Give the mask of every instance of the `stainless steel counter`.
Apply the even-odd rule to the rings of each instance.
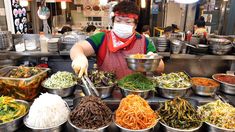
[[[12,59],[20,57],[30,57],[28,56],[35,57],[42,57],[59,56],[68,56],[69,54],[69,52],[64,52],[60,54],[59,52],[45,52],[45,53],[38,51],[27,51],[23,52],[7,51],[0,51],[0,59],[12,58]],[[235,55],[201,55],[183,54],[172,54],[169,52],[158,52],[158,54],[162,56],[171,58],[172,59],[201,59],[218,60],[235,60]]]

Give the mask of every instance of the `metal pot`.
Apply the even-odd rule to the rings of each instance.
[[[181,52],[183,43],[182,42],[182,41],[176,39],[172,39],[174,40],[171,40],[171,50],[173,54],[179,54]]]

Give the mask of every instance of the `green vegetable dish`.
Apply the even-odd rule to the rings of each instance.
[[[198,115],[196,110],[188,101],[178,97],[174,99],[167,101],[158,109],[158,113],[159,113],[161,119],[159,120],[163,123],[171,127],[181,129],[193,129],[198,127],[201,125],[201,121]]]
[[[147,78],[147,77],[140,73],[135,73],[130,75],[129,75],[125,77],[118,81],[118,86],[125,89],[134,90],[155,90],[155,86],[156,86],[154,82],[151,80]]]
[[[158,87],[163,88],[187,88],[191,87],[191,85],[190,78],[183,72],[177,72],[179,73],[175,73],[163,74],[162,75],[158,77],[154,77],[154,79],[153,79],[156,83]]]
[[[58,72],[54,74],[49,78],[45,81],[44,86],[48,88],[55,89],[60,89],[67,88],[73,86],[77,84],[77,80],[75,76],[72,73],[64,71],[58,71]]]
[[[26,106],[25,105],[20,103],[16,101],[12,97],[2,96],[0,98],[0,124],[12,121],[15,119],[16,119],[26,114],[28,110]]]

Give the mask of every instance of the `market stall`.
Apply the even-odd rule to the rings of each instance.
[[[177,0],[173,1],[135,1],[141,9],[140,16],[131,13],[123,14],[117,11],[112,15],[119,17],[118,26],[111,30],[112,22],[110,15],[113,7],[118,1],[78,0],[52,0],[32,1],[25,0],[5,2],[7,10],[7,3],[12,3],[13,9],[14,21],[20,20],[20,13],[27,19],[32,19],[33,25],[43,25],[44,33],[36,34],[12,34],[8,31],[0,31],[0,132],[10,131],[23,132],[39,131],[46,132],[101,132],[105,131],[110,132],[166,132],[170,131],[183,132],[227,132],[235,131],[235,35],[217,35],[206,32],[204,28],[193,34],[190,30],[190,25],[195,16],[195,10],[204,10],[207,28],[214,32],[218,23],[214,23],[218,18],[214,10],[209,11],[212,7],[220,4],[206,1],[193,5],[184,5],[186,1]],[[111,40],[105,38],[108,34],[116,43],[110,46],[115,46],[105,51],[112,55],[118,51],[122,51],[119,60],[113,57],[107,61],[106,66],[111,66],[110,62],[115,63],[121,63],[118,68],[124,66],[123,70],[101,70],[99,60],[102,56],[103,49],[99,52],[96,48],[100,46],[109,47]],[[78,64],[88,63],[84,69],[70,64],[74,61],[71,48],[78,42],[85,45],[89,42],[94,52],[90,57],[74,55],[78,58],[85,57],[85,61],[78,59]],[[161,36],[155,33],[149,38],[136,33],[134,27],[138,28],[142,23],[149,23],[152,29],[162,29],[158,25],[165,27],[172,23],[171,32],[161,30]],[[92,36],[93,32],[85,32],[84,28],[92,25],[100,28],[98,36]],[[118,33],[128,32],[133,34],[129,37],[120,39],[114,30]],[[162,73],[156,71],[163,59],[165,67]],[[14,23],[13,29],[8,25],[9,30],[17,30],[21,31],[20,24]],[[28,32],[27,22],[22,20],[23,25],[22,32]],[[222,1],[221,4],[223,9],[234,2]],[[36,21],[37,16],[31,15],[33,11],[38,11],[38,16],[43,22]],[[32,9],[21,4],[19,2],[29,2]],[[39,27],[30,27],[35,33],[39,33]],[[180,10],[184,15],[175,15],[175,10]],[[143,15],[143,10],[150,10],[147,15]],[[65,22],[72,22],[73,25],[65,26]],[[223,31],[221,23],[219,23],[219,32]],[[84,75],[80,77],[79,71],[84,71]],[[198,9],[199,4],[207,6],[202,8]],[[127,43],[123,43],[130,38],[135,38]],[[222,11],[220,18],[227,15]],[[64,26],[63,31],[56,31]],[[127,51],[134,47],[135,51]],[[130,31],[121,30],[124,27]],[[85,53],[75,49],[75,52]],[[135,22],[141,20],[140,25]],[[128,17],[122,21],[122,17]],[[161,22],[156,20],[158,16]],[[120,23],[126,23],[122,27]],[[61,3],[61,7],[56,6]],[[172,24],[174,20],[177,24]],[[140,47],[135,47],[138,43]],[[105,40],[102,44],[98,43]],[[23,8],[25,12],[21,12]],[[198,25],[200,29],[200,21]]]

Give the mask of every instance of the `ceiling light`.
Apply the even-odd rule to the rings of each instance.
[[[25,7],[29,6],[28,5],[28,0],[20,0],[19,2],[20,6]]]
[[[190,4],[198,2],[200,0],[174,0],[175,2],[183,4]]]
[[[61,1],[61,9],[66,9],[66,2],[65,1]]]
[[[141,0],[141,8],[146,8],[146,0]]]

